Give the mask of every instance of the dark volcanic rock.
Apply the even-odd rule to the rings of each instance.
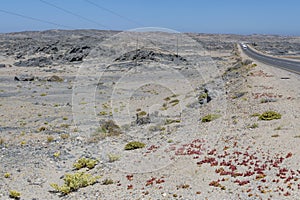
[[[49,77],[48,76],[47,81],[52,82],[62,82],[63,80],[64,79],[56,75],[54,75]]]
[[[43,67],[49,65],[53,64],[52,63],[51,59],[50,59],[46,57],[37,57],[35,58],[31,58],[27,60],[21,61],[14,63],[15,66],[24,67],[34,67],[38,66],[39,67]]]
[[[150,49],[137,49],[139,50],[129,52],[124,54],[115,60],[116,61],[135,61],[133,60],[142,61],[147,61],[145,60],[152,61],[157,61],[155,62],[162,61],[168,61],[172,62],[175,61],[186,62],[188,61],[184,58],[175,54],[161,52]]]
[[[19,76],[15,76],[14,79],[16,81],[34,81],[35,77],[31,75],[21,75]]]
[[[65,56],[64,59],[69,62],[83,61],[84,58],[88,55],[90,51],[90,47],[88,46],[84,46],[80,47],[75,47],[70,50]]]
[[[5,68],[6,66],[6,64],[0,64],[0,68]]]

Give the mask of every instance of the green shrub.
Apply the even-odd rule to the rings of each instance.
[[[141,142],[135,141],[131,141],[133,142],[130,142],[126,144],[124,149],[127,150],[132,150],[140,148],[144,148],[145,146],[145,144]]]
[[[248,127],[249,128],[253,129],[258,128],[258,124],[256,123],[253,124]]]
[[[104,134],[103,137],[110,136],[117,136],[121,134],[121,130],[119,126],[112,120],[107,120],[109,121],[104,122],[101,127],[96,131],[101,132]]]
[[[147,114],[147,112],[143,111],[141,111],[137,113],[139,117],[146,116]]]
[[[179,100],[177,99],[175,99],[169,102],[172,106],[176,106],[179,102]]]
[[[165,124],[166,125],[168,125],[174,123],[179,123],[182,121],[179,119],[166,119]]]
[[[249,117],[259,117],[261,115],[258,113],[254,113]]]
[[[205,99],[209,96],[208,95],[207,93],[203,93],[199,95],[198,100]]]
[[[56,191],[61,193],[64,195],[69,194],[70,192],[78,190],[80,188],[87,187],[87,186],[95,184],[100,177],[95,176],[94,178],[91,174],[89,174],[82,172],[76,172],[78,173],[70,174],[66,174],[63,179],[64,180],[64,184],[62,186],[58,186],[58,185],[54,183],[50,184],[50,186],[54,188]]]
[[[14,190],[10,190],[9,193],[9,197],[15,199],[20,199],[21,193]]]
[[[210,122],[221,117],[221,115],[217,114],[211,114],[204,116],[201,121],[204,122]]]
[[[54,139],[54,137],[52,136],[48,136],[47,139],[47,143],[51,143]]]
[[[112,154],[108,154],[109,163],[110,162],[114,162],[119,160],[121,156],[120,155]]]
[[[111,179],[105,179],[102,183],[103,185],[107,185],[112,184],[115,182]]]
[[[39,127],[37,131],[40,132],[47,130],[47,128],[43,126],[42,126],[40,127]]]
[[[4,178],[10,178],[11,176],[11,174],[9,173],[5,173],[4,176]]]
[[[100,110],[99,115],[103,116],[109,114],[105,111],[101,111]]]
[[[279,119],[281,118],[281,114],[274,111],[267,111],[263,113],[259,116],[260,121],[261,120],[270,120]]]
[[[77,169],[78,170],[86,167],[87,168],[91,169],[94,168],[97,163],[97,160],[88,158],[81,158],[73,164],[73,167]]]
[[[282,130],[282,126],[279,126],[274,129],[275,130]]]
[[[0,145],[4,144],[5,140],[2,138],[0,138]]]
[[[65,139],[64,140],[69,138],[70,136],[70,134],[66,133],[64,133],[60,135],[61,139]]]

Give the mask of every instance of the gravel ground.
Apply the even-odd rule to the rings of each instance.
[[[253,36],[186,34],[179,37],[175,34],[157,33],[142,33],[138,35],[127,33],[96,31],[48,31],[7,34],[0,35],[1,46],[0,101],[1,116],[0,121],[0,199],[9,199],[11,189],[20,192],[20,199],[198,199],[298,199],[300,186],[299,153],[300,128],[299,117],[300,109],[299,76],[258,62],[252,62],[237,48],[236,42],[250,40],[265,45],[265,50],[271,41],[276,40],[280,45],[285,46],[285,42],[292,43],[293,52],[297,52],[296,38],[278,38],[274,36]],[[99,177],[95,183],[63,195],[49,185],[55,183],[62,185],[65,175],[79,172]],[[97,165],[77,170],[73,164],[83,157],[95,160]],[[269,120],[260,120],[258,115],[268,111],[274,111],[280,114],[279,119]],[[143,142],[146,146],[132,150],[125,150],[125,145],[133,141]]]

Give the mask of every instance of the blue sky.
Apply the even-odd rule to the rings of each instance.
[[[217,33],[252,34],[270,34],[293,35],[300,35],[300,0],[251,0],[247,1],[239,0],[135,0],[1,0],[0,13],[0,32],[12,32],[30,30],[65,29],[100,29],[123,30],[144,27],[162,27],[176,30],[182,32]],[[45,1],[58,7],[77,14],[78,17],[49,5],[41,1]],[[25,17],[30,17],[38,20],[32,20]]]

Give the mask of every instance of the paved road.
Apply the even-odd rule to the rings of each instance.
[[[261,62],[272,66],[281,68],[298,74],[300,75],[300,62],[282,59],[264,55],[252,50],[250,47],[245,48],[247,49],[242,48],[245,54],[250,57],[256,60]]]

